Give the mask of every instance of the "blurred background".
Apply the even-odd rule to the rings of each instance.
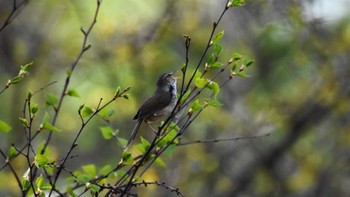
[[[257,136],[271,133],[269,137],[208,144],[198,144],[178,147],[171,158],[163,157],[167,168],[155,166],[143,177],[150,181],[161,181],[178,188],[187,196],[296,196],[300,197],[319,196],[350,196],[350,27],[349,0],[328,1],[324,0],[257,0],[248,2],[245,6],[228,10],[217,30],[226,30],[222,43],[224,50],[220,60],[227,61],[235,51],[255,59],[255,64],[247,70],[249,78],[236,78],[220,91],[219,100],[225,105],[221,108],[206,110],[182,138],[184,142],[207,139],[228,138],[243,136]],[[189,66],[195,67],[204,49],[213,24],[224,8],[226,0],[176,0],[120,1],[104,0],[95,26],[89,38],[91,49],[85,53],[72,77],[70,88],[79,92],[80,98],[66,97],[56,126],[63,132],[54,134],[50,152],[53,158],[62,158],[81,125],[77,111],[82,103],[95,108],[101,97],[106,101],[114,94],[116,87],[131,87],[129,100],[121,99],[109,106],[116,111],[111,120],[112,127],[120,130],[120,136],[127,137],[134,125],[132,119],[140,105],[154,90],[157,76],[163,72],[179,69],[185,60],[184,33],[192,38]],[[6,86],[7,80],[18,74],[19,66],[33,61],[29,76],[0,95],[0,119],[11,125],[13,129],[8,133],[0,133],[0,147],[6,152],[13,142],[20,147],[25,143],[26,139],[18,119],[22,114],[23,107],[28,90],[34,92],[54,81],[58,81],[35,95],[33,100],[39,104],[39,110],[35,126],[39,125],[46,111],[52,116],[53,110],[45,105],[45,94],[59,95],[62,90],[67,71],[80,50],[82,39],[81,27],[86,28],[91,23],[96,5],[94,0],[29,1],[10,24],[0,32],[0,87]],[[97,118],[91,122],[83,133],[73,154],[80,156],[67,162],[70,169],[75,171],[79,166],[93,163],[100,167],[107,164],[116,165],[120,158],[120,148],[115,140],[104,140],[98,127],[106,126],[105,122]],[[9,169],[5,168],[0,173],[0,196],[19,196],[18,187]],[[177,196],[159,187],[139,188],[143,196]],[[0,4],[0,26],[11,12],[13,2],[2,0]],[[26,171],[24,159],[15,159],[13,163],[20,175]],[[47,137],[45,132],[36,141],[36,147]],[[0,165],[6,162],[1,158]],[[147,137],[147,132],[141,132]]]

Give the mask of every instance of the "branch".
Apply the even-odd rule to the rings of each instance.
[[[24,0],[18,4],[17,5],[17,0],[13,0],[13,4],[11,13],[9,14],[5,20],[5,21],[1,27],[0,28],[0,32],[7,26],[10,24],[20,11],[20,8],[27,4],[29,0]]]
[[[55,108],[55,113],[53,119],[51,123],[53,125],[55,125],[56,121],[62,105],[63,100],[66,95],[66,92],[68,88],[70,81],[70,79],[78,63],[82,57],[84,55],[83,54],[92,46],[87,44],[87,41],[91,31],[96,23],[98,14],[102,0],[97,0],[97,6],[96,8],[94,17],[92,22],[87,31],[83,30],[83,28],[81,28],[81,30],[84,36],[80,52],[79,53],[75,60],[72,64],[70,70],[66,73],[68,73],[65,81],[64,87],[62,91],[61,96],[59,100],[57,108]],[[50,131],[49,133],[43,149],[42,148],[41,154],[44,154],[45,151],[49,143],[50,143],[53,131]]]
[[[203,140],[198,140],[190,142],[180,143],[176,145],[178,146],[182,146],[195,144],[214,143],[226,141],[233,141],[247,139],[255,139],[270,136],[271,133],[266,133],[268,134],[253,136],[238,137],[232,138],[215,139]]]

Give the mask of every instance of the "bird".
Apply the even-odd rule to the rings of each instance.
[[[156,89],[152,96],[147,99],[141,106],[136,114],[133,119],[138,121],[137,122],[125,148],[129,147],[135,138],[142,123],[143,122],[147,123],[156,133],[156,131],[148,124],[155,121],[163,117],[169,116],[173,110],[177,102],[176,92],[177,94],[176,85],[177,77],[174,77],[175,72],[167,72],[162,74],[158,78],[156,85]]]

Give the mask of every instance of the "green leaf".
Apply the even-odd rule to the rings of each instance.
[[[238,66],[235,62],[232,66],[231,70],[234,72],[237,68]]]
[[[222,53],[223,49],[222,45],[218,44],[214,44],[215,54],[217,56],[218,56]]]
[[[100,129],[105,140],[106,138],[107,140],[112,138],[114,134],[113,135],[113,130],[110,126],[106,126],[104,127],[100,127]]]
[[[82,170],[86,173],[92,178],[94,178],[96,175],[96,166],[92,164],[88,164],[90,165],[86,165],[82,166]]]
[[[220,32],[214,37],[213,42],[213,44],[217,44],[222,38],[224,34],[224,30]]]
[[[235,74],[238,76],[244,78],[248,78],[249,77],[246,73],[242,72],[239,72]]]
[[[54,170],[54,166],[50,165],[46,166],[44,166],[45,171],[50,175],[53,175]],[[45,156],[47,152],[48,151],[45,151]]]
[[[245,58],[243,62],[243,64],[247,67],[251,66],[254,62],[254,60],[248,59]]]
[[[29,68],[33,65],[33,62],[23,65],[19,66],[21,67],[21,71],[26,72],[28,72]]]
[[[128,101],[129,99],[129,94],[123,94],[123,98],[127,99]]]
[[[245,0],[231,0],[229,7],[238,6],[243,6],[245,4]]]
[[[49,106],[54,106],[58,104],[58,99],[55,95],[51,94],[47,93],[49,94],[44,95],[46,96],[46,104]]]
[[[238,60],[242,59],[243,56],[242,55],[238,53],[234,53],[232,56],[232,57],[234,61],[238,61]]]
[[[36,112],[38,111],[38,104],[33,102],[31,102],[30,109],[30,110],[33,115],[37,113]]]
[[[43,187],[42,185],[40,189],[43,190],[47,190],[45,191],[50,190],[52,189],[52,186],[48,183],[44,183]]]
[[[189,90],[185,92],[181,98],[180,103],[182,103],[187,99],[191,92],[190,88]]]
[[[92,184],[90,185],[91,189],[91,192],[93,192],[93,194],[97,194],[99,193],[100,187],[94,184]],[[95,196],[97,195],[93,195]]]
[[[218,101],[214,99],[210,99],[206,100],[206,103],[210,106],[216,107],[220,107],[224,104],[222,104]]]
[[[41,189],[41,187],[42,187],[44,183],[44,179],[41,173],[40,175],[36,180],[35,182],[37,187]]]
[[[199,104],[199,100],[198,99],[194,101],[193,101],[191,105],[191,107],[193,111],[197,111],[203,109],[203,105]]]
[[[219,68],[223,66],[223,64],[219,62],[215,62],[215,63],[210,66],[210,67],[215,68]]]
[[[24,125],[22,126],[29,127],[27,119],[19,117],[20,122]]]
[[[207,81],[209,80],[202,78],[197,78],[196,77],[195,82],[196,87],[201,88],[202,88],[207,85]]]
[[[86,184],[87,183],[91,180],[89,176],[85,174],[79,174],[77,177],[77,179],[78,183],[82,184]]]
[[[122,160],[124,165],[132,165],[134,161],[134,160],[131,153],[127,151],[124,151],[122,156]]]
[[[77,196],[74,192],[73,188],[69,186],[66,188],[67,195],[68,193],[70,196],[71,197],[77,197]]]
[[[76,90],[72,89],[70,89],[69,91],[68,89],[67,95],[74,97],[78,97],[79,99],[80,96]]]
[[[208,86],[209,88],[213,90],[214,96],[217,96],[220,90],[220,85],[219,87],[218,83],[211,81]]]
[[[215,59],[215,55],[216,54],[212,53],[209,58],[207,62],[208,65],[212,65],[215,61],[216,57]]]
[[[156,164],[162,167],[166,167],[166,165],[164,161],[160,158],[158,157],[155,161]]]
[[[141,143],[137,144],[136,147],[141,153],[145,153],[149,148],[150,147],[150,143],[145,139],[142,137],[141,138]]]
[[[172,129],[166,133],[166,134],[157,145],[160,147],[161,147],[167,144],[176,137],[177,133],[177,132],[179,129],[179,127],[175,125],[170,125],[168,128]],[[175,145],[178,141],[176,138],[174,141]]]
[[[82,117],[87,117],[91,116],[94,112],[95,111],[91,108],[86,106],[84,106],[81,116],[82,114]]]
[[[30,182],[29,179],[22,179],[22,185],[23,191],[27,190],[30,186]]]
[[[23,175],[22,178],[22,187],[23,191],[27,190],[29,188],[30,184],[30,177],[29,179],[30,175],[29,177],[30,172],[30,168],[29,167]]]
[[[164,155],[165,155],[170,158],[172,158],[173,152],[174,152],[176,148],[176,144],[173,144],[169,145],[167,149],[164,151]]]
[[[47,121],[43,123],[42,126],[43,128],[49,131],[51,131],[60,132],[61,130],[51,124],[51,123]]]
[[[8,159],[12,159],[13,158],[17,155],[18,151],[16,150],[14,146],[11,146],[7,154]]]
[[[105,108],[103,109],[98,113],[102,118],[107,119],[111,117],[116,111],[114,108]]]
[[[99,171],[99,175],[106,175],[112,171],[113,169],[111,165],[106,165],[102,167]]]
[[[39,154],[35,155],[35,165],[39,168],[40,168],[46,165],[49,161],[47,157],[43,155]]]
[[[5,122],[1,120],[0,121],[0,131],[8,133],[8,132],[13,128]]]
[[[19,75],[15,77],[10,80],[10,84],[16,84],[20,82],[24,77],[23,75]]]

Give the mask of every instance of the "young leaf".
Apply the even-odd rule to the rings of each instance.
[[[87,117],[93,114],[94,112],[95,111],[91,108],[86,106],[83,108],[82,115],[81,113],[82,117]]]
[[[193,111],[197,111],[203,109],[203,106],[200,104],[199,103],[198,99],[194,101],[193,101],[191,105],[191,107]]]
[[[191,89],[190,89],[186,92],[185,93],[181,98],[180,103],[182,103],[187,99],[191,92]]]
[[[39,168],[40,168],[46,165],[48,162],[49,161],[47,157],[43,155],[39,154],[38,154],[36,155],[35,156],[35,165]]]
[[[235,62],[232,66],[231,71],[234,72],[237,68],[237,64]]]
[[[41,173],[40,175],[36,180],[35,182],[37,187],[41,189],[42,185],[43,187],[44,182],[44,178]]]
[[[224,30],[220,32],[214,37],[213,42],[215,44],[217,44],[222,38],[224,34]]]
[[[251,66],[254,62],[254,60],[248,59],[245,58],[243,62],[243,64],[247,67]]]
[[[37,113],[36,112],[38,111],[38,104],[33,102],[31,102],[30,109],[30,110],[33,115]]]
[[[76,90],[72,89],[70,89],[69,91],[68,89],[67,95],[74,97],[78,97],[79,99],[80,96]]]
[[[176,144],[172,144],[168,146],[168,147],[164,152],[164,154],[170,158],[172,158],[173,153],[176,148]]]
[[[196,77],[195,82],[196,87],[201,88],[202,88],[207,84],[207,80],[202,78],[197,78]]]
[[[0,131],[8,133],[6,132],[8,132],[13,128],[5,122],[1,120],[0,121]]]
[[[222,53],[223,49],[223,47],[219,44],[214,44],[215,54],[217,56],[218,56]]]
[[[245,0],[231,0],[230,5],[230,7],[235,6],[243,6],[245,4]]]
[[[217,96],[220,90],[220,85],[219,87],[218,83],[211,81],[208,86],[209,88],[213,90],[214,96]]]
[[[100,129],[105,140],[106,138],[107,140],[112,138],[113,136],[113,129],[109,126],[105,126],[107,127],[100,127]]]
[[[107,119],[111,117],[116,111],[114,108],[105,108],[103,109],[98,113],[102,118]]]
[[[96,175],[96,166],[92,164],[88,164],[90,165],[86,165],[82,166],[82,170],[90,176],[90,178],[94,178]]]
[[[112,167],[111,165],[106,165],[102,167],[99,171],[99,175],[106,175],[111,172],[113,168]]]
[[[10,84],[16,84],[20,82],[23,78],[23,75],[19,75],[15,77],[10,80]]]
[[[22,123],[24,127],[29,127],[28,122],[28,120],[24,118],[19,117],[20,122]]]
[[[82,184],[86,184],[87,183],[91,180],[89,176],[85,174],[81,174],[77,176],[77,179],[78,183]]]
[[[209,58],[207,62],[208,65],[210,65],[214,63],[215,61],[215,55],[216,54],[212,53]]]
[[[224,104],[222,104],[218,101],[214,99],[208,99],[210,100],[206,100],[206,103],[210,106],[216,107],[220,107]]]
[[[124,165],[132,165],[134,161],[134,160],[131,153],[127,151],[124,151],[122,156],[122,160]]]
[[[223,66],[223,64],[219,62],[216,62],[212,64],[211,67],[214,68],[219,68]]]
[[[128,101],[129,99],[129,94],[123,94],[123,98],[127,99]]]
[[[7,154],[8,159],[11,159],[16,156],[18,152],[15,148],[14,146],[11,146]]]
[[[58,104],[58,99],[55,95],[51,94],[46,94],[46,104],[49,106],[54,106]]]
[[[242,72],[239,72],[235,74],[240,77],[245,78],[249,77],[246,73]]]
[[[233,60],[236,61],[242,59],[243,56],[242,55],[238,53],[234,53],[232,56]]]
[[[22,68],[20,70],[27,73],[29,69],[33,64],[33,62],[23,65],[19,66]]]
[[[164,161],[160,158],[158,157],[155,161],[156,164],[162,167],[166,167],[166,165]]]
[[[61,130],[51,124],[51,123],[47,121],[43,123],[42,126],[43,128],[49,131],[51,131],[60,132]]]
[[[142,137],[141,138],[141,143],[137,144],[136,147],[141,153],[145,153],[149,148],[150,147],[150,143],[145,139]]]

